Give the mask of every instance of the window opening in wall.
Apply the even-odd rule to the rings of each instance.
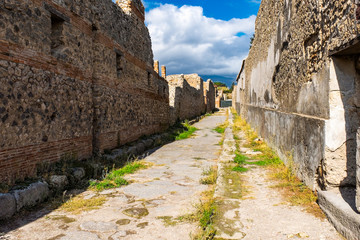
[[[120,78],[123,72],[122,63],[123,65],[123,57],[121,53],[120,52],[116,52],[116,65],[117,73],[117,77]]]
[[[64,47],[63,34],[65,20],[58,16],[54,14],[51,14],[51,54],[54,55],[58,55],[63,48]]]
[[[151,83],[151,73],[149,72],[147,72],[147,78],[148,84],[150,87]]]

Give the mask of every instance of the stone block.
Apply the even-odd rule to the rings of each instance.
[[[50,178],[49,182],[51,187],[56,189],[59,190],[63,190],[69,183],[68,179],[66,175],[52,175]]]
[[[14,195],[9,193],[5,193],[7,194],[0,194],[0,210],[1,208],[0,215],[0,220],[6,219],[11,217],[12,216],[16,213],[16,203]]]
[[[84,168],[74,168],[72,172],[73,175],[75,179],[79,181],[85,177],[86,173]]]
[[[154,142],[152,139],[147,139],[143,141],[144,144],[146,148],[151,148]]]
[[[18,211],[24,207],[29,207],[34,206],[48,198],[49,194],[49,187],[47,183],[42,182],[32,183],[29,187],[25,188],[27,189],[18,190],[14,191],[14,196],[16,201],[17,211]]]
[[[137,155],[137,147],[135,146],[131,146],[133,147],[129,147],[127,150],[126,154],[129,156],[133,156]]]
[[[136,144],[137,153],[140,154],[144,152],[145,150],[145,146],[141,141],[140,143]]]

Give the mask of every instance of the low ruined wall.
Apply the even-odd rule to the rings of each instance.
[[[123,9],[110,0],[98,1],[43,0],[15,1],[0,1],[0,129],[1,133],[0,144],[0,181],[11,184],[14,180],[36,176],[36,165],[58,161],[70,154],[80,159],[90,157],[94,151],[102,151],[136,139],[143,135],[150,134],[164,130],[169,124],[168,87],[166,80],[160,77],[153,69],[153,57],[149,33],[143,21],[143,7],[140,1],[119,1],[131,8]]]
[[[354,1],[344,0],[333,2],[321,2],[313,0],[306,2],[264,0],[261,4],[256,23],[255,37],[241,77],[238,81],[235,105],[236,110],[253,126],[266,141],[276,149],[284,161],[292,161],[297,170],[297,175],[314,189],[318,184],[323,188],[355,185],[355,162],[356,130],[359,126],[358,98],[354,96],[359,94],[359,77],[356,70],[356,64],[357,58],[350,54],[346,57],[332,56],[333,51],[337,51],[357,36],[358,28],[355,16],[356,5]]]

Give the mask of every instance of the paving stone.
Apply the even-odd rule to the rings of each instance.
[[[150,213],[149,212],[146,208],[138,207],[132,207],[134,208],[129,208],[124,210],[123,213],[128,216],[136,218],[141,218],[146,216]]]
[[[57,239],[62,240],[100,240],[100,238],[96,234],[88,232],[82,231],[71,231],[73,232],[68,232],[63,236]]]
[[[85,222],[80,225],[80,228],[83,230],[89,231],[106,232],[116,231],[117,229],[117,227],[115,223],[106,222],[102,222],[88,221],[90,222]]]

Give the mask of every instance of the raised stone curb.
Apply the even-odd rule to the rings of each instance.
[[[28,188],[21,190],[15,190],[13,194],[16,200],[17,211],[18,211],[24,207],[30,207],[34,206],[39,203],[42,202],[49,197],[49,187],[47,183],[43,182],[32,183]]]
[[[16,206],[16,201],[14,195],[9,193],[5,193],[7,194],[0,194],[0,210],[1,208],[0,215],[0,220],[9,218],[14,215],[17,209]]]
[[[340,196],[334,193],[328,191],[324,191],[318,190],[318,201],[321,208],[325,213],[329,220],[340,233],[348,240],[360,240],[360,215],[356,213],[344,199]]]
[[[223,192],[227,183],[224,177],[225,173],[224,166],[225,168],[224,163],[228,162],[233,161],[233,160],[235,156],[234,151],[236,150],[235,143],[233,136],[232,128],[231,127],[233,123],[232,116],[231,112],[229,115],[228,123],[229,121],[229,126],[225,129],[223,146],[221,154],[220,154],[217,166],[218,166],[218,176],[216,184],[216,190],[215,188],[214,198],[220,198],[222,197],[224,193]]]

